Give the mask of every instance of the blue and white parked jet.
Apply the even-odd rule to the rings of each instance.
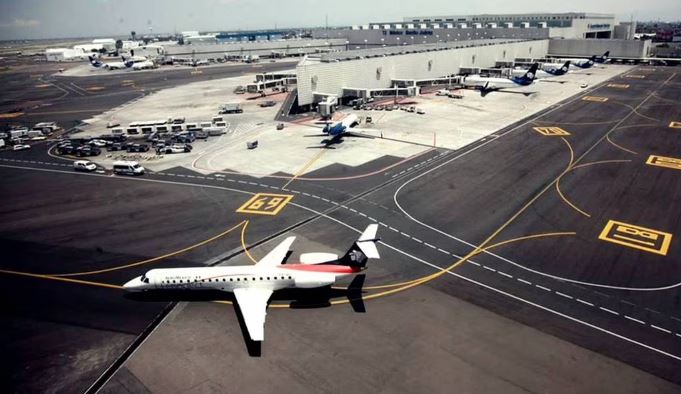
[[[317,148],[328,148],[332,145],[337,144],[342,142],[344,137],[375,138],[371,136],[355,133],[363,131],[354,127],[360,124],[360,120],[358,116],[354,114],[350,114],[341,120],[336,122],[317,122],[325,125],[322,130],[323,134],[310,136],[330,137],[322,141],[322,145]]]
[[[520,76],[514,76],[510,78],[488,77],[483,77],[479,75],[472,75],[465,77],[462,82],[463,85],[468,87],[477,89],[481,91],[483,95],[492,91],[516,88],[528,86],[534,82],[538,68],[538,63],[534,63],[530,68]]]
[[[572,64],[580,68],[586,69],[592,67],[596,63],[606,63],[610,60],[609,55],[610,51],[606,51],[604,54],[599,56],[595,55],[589,58],[571,58],[559,59],[559,61],[571,60]]]
[[[95,57],[89,56],[90,63],[93,67],[98,68],[102,68],[110,70],[123,69],[127,68],[132,66],[132,63],[127,63],[123,57],[122,60],[124,61],[118,62],[112,62],[106,63]]]
[[[538,70],[536,74],[536,79],[550,78],[551,77],[560,76],[568,73],[571,62],[570,59],[564,63],[544,63],[541,69]],[[522,76],[527,70],[521,69],[516,69],[511,72],[511,76]]]

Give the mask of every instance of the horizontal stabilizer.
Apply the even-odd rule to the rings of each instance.
[[[337,261],[339,257],[337,254],[329,253],[305,253],[300,255],[300,263],[310,265],[326,263]]]
[[[364,255],[368,258],[380,258],[375,242],[379,240],[376,238],[378,226],[378,224],[370,224],[365,230],[356,242],[357,245]]]

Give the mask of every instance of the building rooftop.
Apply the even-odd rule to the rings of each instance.
[[[438,51],[480,46],[493,45],[524,41],[531,41],[531,39],[519,39],[498,38],[494,39],[484,39],[460,41],[444,42],[425,44],[408,45],[361,49],[322,54],[318,56],[308,56],[304,64],[312,63],[317,61],[322,62],[329,62],[344,61],[368,58],[400,55],[405,54]]]

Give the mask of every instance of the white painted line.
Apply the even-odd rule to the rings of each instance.
[[[594,304],[584,300],[578,298],[574,299],[578,302],[579,302],[586,305],[591,306],[592,306],[593,308]]]
[[[532,283],[528,281],[521,278],[517,278],[518,281],[525,284],[530,285],[532,285]]]
[[[419,243],[423,243],[423,241],[415,237],[411,237],[412,239],[413,240]]]
[[[389,229],[395,232],[397,232],[400,233],[398,232],[400,231],[395,228],[390,226]]]
[[[362,212],[358,212],[359,215],[365,217],[367,217],[367,215]]]
[[[550,293],[551,289],[545,287],[537,284],[535,284],[536,287],[543,290],[548,291],[549,291]]]
[[[483,268],[493,272],[496,272],[496,270],[490,267],[486,266],[483,265]]]
[[[437,249],[435,246],[430,244],[426,242],[424,242],[424,246],[425,245],[433,249]]]
[[[563,297],[570,299],[573,299],[573,297],[564,293],[563,293],[556,291],[555,290],[555,294],[556,294]]]
[[[645,322],[629,316],[625,315],[624,316],[625,318],[632,321],[642,324],[645,324]]]
[[[469,263],[479,267],[482,265],[478,263],[470,260],[467,262]]]
[[[504,272],[501,271],[497,271],[498,274],[505,276],[509,278],[513,278],[513,276]]]
[[[650,324],[651,327],[655,329],[659,330],[668,334],[672,334],[673,333],[669,330],[652,324]]]
[[[601,307],[598,308],[604,311],[615,315],[619,315],[619,313],[615,311],[611,310],[607,308]]]
[[[438,251],[445,254],[450,255],[451,255],[451,253],[447,251],[440,248],[437,248]]]
[[[400,232],[400,234],[406,237],[411,238],[412,238],[409,234],[402,232]]]

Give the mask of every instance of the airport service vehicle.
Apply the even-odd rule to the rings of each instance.
[[[277,123],[276,129],[279,130],[283,130],[285,126],[284,123],[279,123],[278,125]]]
[[[450,91],[446,89],[440,89],[434,94],[437,96],[448,96],[450,93]]]
[[[266,101],[264,102],[259,104],[259,106],[264,108],[267,107],[272,107],[276,105],[276,101]]]
[[[134,161],[117,161],[113,163],[113,170],[114,174],[121,175],[141,175],[145,173],[145,169],[136,162]]]
[[[572,64],[580,68],[584,68],[584,69],[592,67],[596,63],[605,63],[610,60],[609,55],[610,51],[606,51],[603,55],[598,56],[594,55],[590,58],[573,58],[559,59],[562,61],[571,60]]]
[[[419,108],[419,109],[416,110],[416,113],[419,114],[425,114],[425,111],[424,110]]]
[[[531,85],[534,81],[538,67],[538,63],[534,63],[522,76],[508,78],[488,77],[483,77],[479,75],[471,75],[463,78],[463,85],[469,87],[480,90],[484,94],[497,90],[522,87]]]
[[[77,171],[91,172],[96,170],[98,166],[94,163],[90,161],[84,160],[78,160],[73,163],[74,170]]]
[[[257,148],[258,146],[258,141],[256,140],[254,141],[247,141],[246,145],[247,147],[247,149],[251,150]]]
[[[17,151],[30,149],[31,147],[30,145],[26,144],[18,144],[13,146],[13,151]]]
[[[317,288],[333,285],[338,279],[358,274],[366,269],[368,259],[380,259],[376,243],[377,224],[370,224],[342,258],[332,253],[305,253],[300,256],[301,263],[284,263],[295,237],[286,238],[255,265],[154,269],[125,283],[124,288],[129,291],[162,290],[214,290],[232,292],[240,308],[251,341],[264,341],[264,327],[267,304],[274,291],[289,288]]]

